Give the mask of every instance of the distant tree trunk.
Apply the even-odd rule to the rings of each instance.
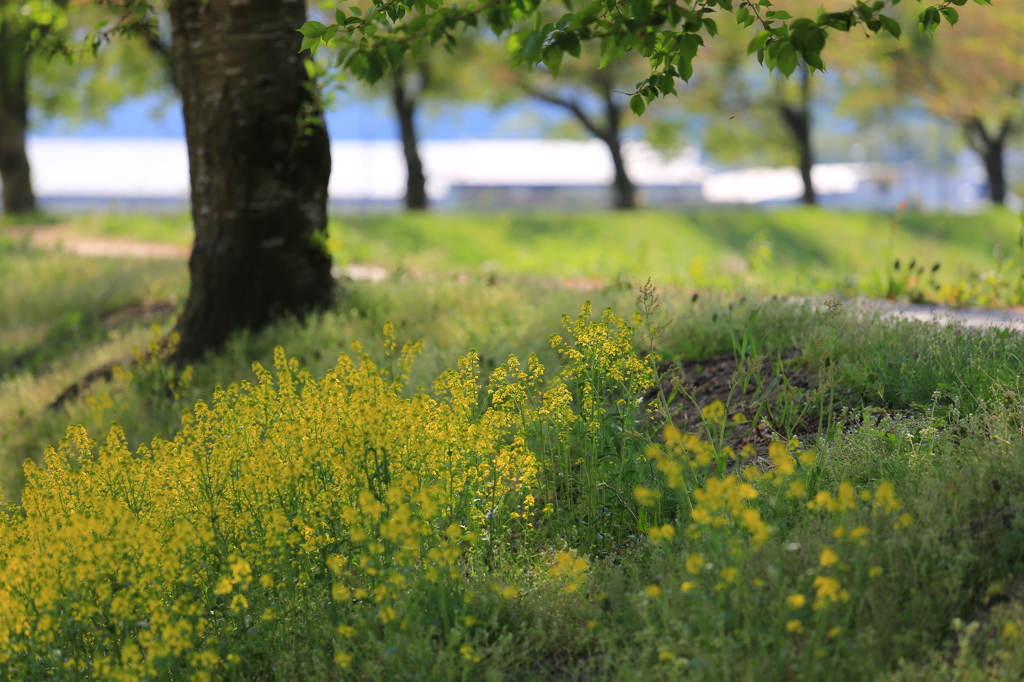
[[[612,158],[615,173],[613,182],[614,194],[614,209],[619,210],[631,210],[636,207],[635,194],[635,187],[628,174],[622,153],[622,149],[620,127],[623,110],[613,100],[613,92],[611,83],[602,80],[605,111],[605,116],[607,124],[604,136],[600,136],[609,148]]]
[[[993,204],[1001,205],[1005,203],[1007,188],[1004,157],[1006,140],[1014,130],[1013,122],[1008,119],[1003,121],[995,134],[989,134],[983,122],[975,116],[964,122],[964,127],[966,138],[970,147],[980,156],[985,168],[989,186],[989,197]]]
[[[28,121],[27,80],[29,55],[26,50],[30,27],[16,27],[0,22],[0,181],[2,185],[3,210],[6,215],[35,212],[36,202],[31,181],[30,167],[26,151],[26,142]]]
[[[425,210],[428,205],[426,190],[426,182],[422,163],[418,149],[418,141],[415,125],[416,96],[407,90],[404,73],[399,69],[393,73],[393,101],[398,119],[407,169],[407,189],[405,197],[405,207],[410,210]]]
[[[635,186],[630,179],[622,153],[621,126],[623,111],[613,100],[613,85],[601,73],[594,82],[601,94],[604,108],[604,121],[599,123],[575,100],[566,98],[522,84],[528,94],[536,99],[559,106],[571,113],[591,135],[602,141],[608,148],[612,158],[614,173],[612,188],[613,192],[613,208],[617,210],[631,210],[636,207]]]
[[[183,364],[220,347],[232,332],[245,329],[257,330],[279,318],[324,309],[331,303],[334,285],[330,259],[325,251],[327,187],[331,164],[327,132],[299,51],[301,36],[296,30],[306,20],[303,0],[176,0],[169,4],[173,33],[172,44],[176,83],[181,92],[190,165],[192,210],[196,237],[190,261],[191,289],[176,329],[181,336],[174,360]]]
[[[811,137],[811,113],[810,74],[808,66],[801,60],[801,95],[799,103],[795,105],[791,105],[783,100],[780,105],[780,112],[797,147],[799,158],[799,165],[804,191],[801,201],[807,205],[814,205],[818,202],[813,184],[811,172],[814,164],[814,158]]]

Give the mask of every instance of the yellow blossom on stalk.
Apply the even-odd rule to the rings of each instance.
[[[720,400],[716,400],[702,408],[701,414],[704,421],[719,425],[724,423],[726,416],[726,409],[724,403]]]
[[[762,472],[756,465],[750,465],[745,467],[743,471],[743,476],[749,480],[758,481],[762,476]]]
[[[902,503],[896,498],[894,485],[888,481],[883,481],[877,486],[875,494],[874,503],[875,509],[880,509],[888,513],[896,511],[900,508]]]
[[[652,584],[645,587],[644,591],[648,597],[654,599],[658,598],[661,594],[661,587],[655,584]]]
[[[793,594],[788,596],[786,601],[790,608],[797,609],[802,608],[806,602],[806,597],[802,594]]]
[[[347,638],[352,638],[357,634],[357,630],[353,627],[349,625],[339,625],[336,631],[339,636]]]
[[[908,527],[912,525],[914,520],[912,515],[908,513],[904,513],[899,516],[897,520],[894,524],[894,529],[900,529]]]
[[[834,639],[839,636],[842,632],[842,627],[837,625],[830,629],[827,634],[827,639]]]
[[[633,489],[634,497],[641,506],[654,506],[660,497],[660,493],[643,486],[638,486]]]
[[[660,650],[658,656],[658,661],[669,661],[674,659],[675,655],[671,651],[665,650]]]
[[[509,585],[502,589],[500,593],[503,598],[509,600],[515,599],[519,595],[519,591],[517,587]]]
[[[836,503],[836,511],[848,511],[856,508],[856,493],[854,488],[849,482],[841,482],[839,488]]]
[[[809,450],[802,453],[798,458],[799,462],[805,468],[810,468],[814,466],[816,462],[816,454],[813,450]]]
[[[669,524],[666,524],[660,527],[653,527],[649,529],[648,536],[653,544],[658,544],[663,540],[669,541],[674,537],[675,527]]]
[[[797,619],[792,619],[787,621],[785,628],[787,632],[795,633],[799,634],[804,632],[804,627],[801,620]]]
[[[726,567],[720,572],[720,576],[722,580],[728,583],[736,583],[738,576],[738,570],[733,567]]]
[[[778,473],[784,476],[788,476],[795,473],[795,461],[789,453],[786,445],[780,441],[773,441],[769,446],[769,458],[775,465]]]
[[[354,659],[354,655],[348,652],[342,651],[338,651],[335,653],[334,660],[335,664],[342,668],[348,668]]]
[[[704,525],[711,523],[712,518],[710,513],[705,507],[695,507],[691,512],[691,517],[696,523]]]
[[[838,555],[831,547],[825,546],[821,551],[819,557],[820,565],[824,567],[829,567],[837,563],[839,559]]]
[[[850,531],[850,535],[851,539],[855,540],[859,540],[870,533],[870,529],[865,526],[861,525],[854,528]]]
[[[702,570],[705,564],[703,557],[698,554],[690,554],[685,563],[685,570],[692,574],[697,574]]]
[[[816,591],[816,599],[814,605],[815,610],[822,608],[829,602],[837,601],[841,598],[840,585],[839,581],[834,578],[826,576],[816,576],[812,584]]]
[[[787,493],[787,497],[794,498],[803,498],[806,494],[806,486],[803,480],[795,480],[790,483]]]
[[[696,586],[695,582],[688,581],[684,581],[681,585],[680,589],[683,593],[687,593],[693,590]]]
[[[868,571],[868,575],[871,579],[882,575],[883,571],[882,567],[878,566],[871,566]]]

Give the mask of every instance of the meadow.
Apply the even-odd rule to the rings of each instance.
[[[349,216],[331,225],[339,261],[381,263],[395,273],[383,282],[345,282],[336,308],[302,325],[292,321],[233,339],[222,354],[179,372],[163,363],[161,341],[187,288],[184,263],[93,259],[36,251],[17,239],[0,240],[0,485],[11,502],[0,528],[0,668],[5,679],[445,680],[682,679],[931,680],[1018,679],[1024,672],[1024,431],[1024,339],[1015,333],[889,320],[836,301],[842,292],[911,297],[989,281],[990,304],[1011,302],[1019,224],[1014,216],[901,216],[894,233],[892,217],[791,210],[588,216]],[[188,242],[182,218],[84,217],[74,227],[83,234]],[[55,409],[55,398],[94,368],[134,354]],[[934,285],[910,284],[909,261],[941,264]]]

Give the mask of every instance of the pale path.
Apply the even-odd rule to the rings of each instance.
[[[844,301],[844,307],[849,310],[864,312],[880,312],[883,316],[888,317],[943,324],[954,322],[970,328],[1005,328],[1024,333],[1024,313],[1016,310],[972,308],[952,308],[936,305],[916,304],[870,299],[854,299]]]

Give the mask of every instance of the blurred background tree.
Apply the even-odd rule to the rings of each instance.
[[[1024,8],[1013,3],[1000,3],[981,11],[962,12],[954,29],[934,39],[929,35],[909,31],[898,44],[893,41],[880,42],[880,47],[892,73],[891,84],[899,92],[915,95],[929,112],[960,127],[968,145],[979,157],[987,175],[990,200],[997,205],[1005,202],[1008,188],[1005,161],[1006,147],[1024,131]]]

